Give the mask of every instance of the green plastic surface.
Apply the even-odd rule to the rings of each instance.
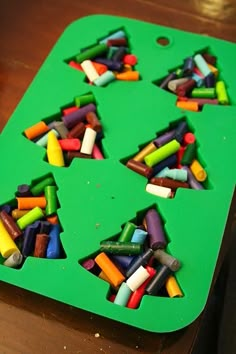
[[[236,156],[235,152],[236,124],[236,108],[234,104],[236,88],[236,80],[234,71],[236,52],[235,44],[224,41],[125,18],[98,15],[80,19],[69,26],[58,41],[44,63],[0,136],[1,162],[1,187],[0,206],[12,200],[18,185],[52,174],[58,188],[57,194],[60,204],[58,215],[62,226],[61,241],[67,258],[55,260],[28,257],[20,270],[0,266],[0,279],[4,281],[103,316],[153,332],[165,332],[177,330],[191,323],[202,311],[206,302],[221,243],[236,179]],[[181,298],[171,298],[146,295],[137,311],[108,302],[109,285],[82,268],[79,262],[98,251],[100,242],[120,233],[125,223],[134,220],[137,214],[153,206],[157,207],[165,223],[165,229],[169,242],[167,250],[183,264],[176,277],[185,295]],[[205,162],[211,185],[210,189],[202,191],[179,189],[174,199],[161,199],[145,192],[146,179],[125,167],[120,161],[138,152],[138,146],[154,138],[154,132],[160,132],[168,128],[169,124],[184,117],[196,135],[199,146],[200,159]],[[22,133],[25,129],[45,118],[52,116],[76,97],[91,91],[95,96],[104,131],[103,148],[107,159],[100,160],[74,159],[68,168],[55,167],[44,161],[45,150],[26,139]],[[176,97],[153,84],[154,80],[163,78],[170,69],[178,67],[187,56],[207,48],[219,59],[222,76],[227,85],[232,106],[205,106],[203,111],[199,113],[179,110],[175,105]],[[90,46],[110,33],[123,28],[128,35],[132,51],[139,58],[135,69],[140,72],[142,80],[135,82],[116,81],[103,88],[88,85],[84,80],[84,73],[73,70],[65,63],[65,59],[72,57],[82,49]],[[166,47],[156,43],[158,37],[167,37],[170,43]]]

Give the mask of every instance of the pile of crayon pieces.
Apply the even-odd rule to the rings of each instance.
[[[197,145],[195,137],[189,130],[186,121],[181,121],[176,128],[169,131],[159,136],[147,145],[131,159],[127,161],[126,166],[141,175],[145,176],[148,180],[146,187],[146,191],[157,196],[165,198],[173,198],[178,188],[190,188],[199,190],[204,189],[203,183],[207,178],[207,174],[204,168],[197,159]]]
[[[114,80],[133,81],[139,80],[139,72],[133,69],[137,62],[137,58],[134,54],[130,53],[130,50],[127,36],[123,30],[120,30],[101,40],[95,45],[84,50],[77,55],[73,59],[68,62],[70,66],[85,73],[87,80],[91,85],[100,86],[105,86]]]
[[[22,266],[25,260],[29,256],[43,258],[54,259],[62,257],[62,251],[60,239],[61,228],[57,216],[58,203],[56,193],[57,189],[53,177],[46,177],[35,184],[30,185],[24,184],[18,186],[15,198],[11,205],[6,204],[0,207],[0,253],[3,259],[3,265],[14,268],[18,268]],[[16,206],[15,210],[12,205]]]
[[[74,105],[62,110],[59,120],[54,120],[47,124],[44,120],[28,128],[24,131],[24,135],[29,139],[33,141],[38,145],[47,149],[47,161],[52,165],[61,167],[64,166],[69,166],[71,161],[75,158],[98,159],[102,159],[104,158],[100,148],[101,140],[103,137],[102,126],[96,112],[96,103],[93,94],[86,94],[86,95],[75,97],[75,105]]]
[[[150,208],[145,214],[141,225],[137,225],[132,222],[127,222],[119,236],[117,241],[102,241],[100,244],[100,253],[94,258],[87,259],[82,262],[82,266],[89,271],[107,282],[111,285],[111,295],[108,299],[118,305],[134,309],[139,307],[142,298],[145,294],[150,295],[163,295],[171,297],[181,297],[183,294],[176,280],[174,274],[180,267],[180,261],[166,252],[167,242],[161,218],[156,209]]]
[[[187,58],[184,61],[183,66],[172,72],[159,84],[160,88],[164,89],[178,96],[176,104],[178,108],[194,111],[201,111],[204,104],[223,105],[229,105],[229,99],[225,83],[219,77],[219,72],[216,66],[217,58],[207,52],[203,52]]]

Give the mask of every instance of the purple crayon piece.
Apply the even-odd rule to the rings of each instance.
[[[96,58],[92,61],[102,64],[103,64],[107,66],[109,70],[114,71],[121,71],[123,67],[123,63],[116,61],[110,60],[112,59],[100,58]]]
[[[153,143],[154,143],[156,147],[160,147],[164,145],[172,140],[173,140],[174,134],[175,134],[175,130],[170,130],[172,131],[169,131],[158,137],[154,140],[153,139]]]
[[[21,184],[23,185],[19,185],[17,188],[17,196],[20,197],[25,197],[30,196],[32,195],[30,191],[30,186],[26,184]]]
[[[176,166],[177,162],[177,158],[176,154],[172,154],[174,155],[171,155],[165,159],[163,160],[159,163],[155,165],[154,165],[152,169],[153,169],[151,177],[155,176],[157,174],[166,167],[170,167],[169,168]]]
[[[201,190],[205,189],[204,188],[195,178],[191,171],[187,166],[183,166],[182,169],[186,170],[188,174],[188,180],[187,180],[192,189]]]
[[[41,234],[49,234],[50,229],[52,224],[50,222],[46,221],[40,221],[40,225],[39,232]]]
[[[169,81],[173,80],[177,78],[177,74],[174,72],[171,73],[163,80],[159,86],[159,87],[163,89],[167,89],[167,88]]]
[[[204,79],[204,81],[206,88],[211,88],[215,87],[215,74],[214,76],[213,72],[209,73]]]
[[[147,231],[149,235],[149,246],[154,250],[161,248],[162,249],[166,247],[167,242],[164,233],[162,222],[160,217],[158,213],[154,208],[148,210],[145,216],[145,219],[147,227]]]
[[[26,228],[24,232],[24,236],[22,248],[22,254],[25,258],[33,253],[35,244],[36,236],[39,230],[40,226],[40,221],[36,221],[36,222]]]
[[[89,103],[91,104],[86,105],[79,109],[62,117],[62,119],[66,127],[69,129],[73,128],[74,126],[80,122],[84,121],[86,117],[86,114],[90,112],[94,112],[96,111],[96,107],[93,103]]]
[[[99,267],[98,266],[93,259],[88,259],[82,262],[82,266],[88,271],[96,275],[98,275],[100,271]]]

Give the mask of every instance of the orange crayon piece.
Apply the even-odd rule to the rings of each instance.
[[[48,130],[49,132],[49,128],[44,121],[40,121],[40,122],[28,128],[24,131],[25,136],[29,139],[31,140],[42,134],[47,132]]]
[[[55,135],[51,130],[48,134],[47,152],[48,162],[52,165],[61,167],[65,166],[63,154],[62,150],[56,136]]]
[[[188,110],[197,112],[198,110],[199,112],[199,107],[197,102],[183,101],[177,101],[176,106],[179,108]]]
[[[172,274],[167,280],[165,284],[166,289],[168,293],[169,297],[173,298],[176,297],[182,297],[183,295],[183,294],[174,276]]]
[[[45,219],[52,224],[59,224],[58,216],[55,214],[55,215],[49,216]]]
[[[116,74],[116,78],[117,80],[132,81],[138,81],[139,79],[139,72],[137,71],[128,71],[124,72]]]
[[[18,197],[16,198],[18,203],[18,209],[21,210],[27,210],[35,208],[33,207],[38,207],[44,209],[46,206],[46,199],[43,195],[42,197]]]
[[[121,272],[119,270],[104,252],[101,252],[95,259],[95,261],[101,269],[110,280],[112,284],[116,287],[122,283],[125,279],[125,278]]]
[[[108,70],[107,66],[103,64],[95,62],[92,62],[93,65],[98,74],[101,75],[104,73]]]

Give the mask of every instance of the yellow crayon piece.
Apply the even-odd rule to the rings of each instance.
[[[133,71],[133,70],[132,66],[128,64],[124,64],[122,72]]]
[[[1,220],[0,221],[0,252],[4,258],[8,258],[9,257],[15,252],[20,252],[18,248],[8,232],[5,228]]]
[[[207,64],[208,68],[209,68],[216,78],[217,78],[218,74],[218,69],[212,65],[208,63]]]
[[[166,289],[169,296],[169,297],[173,298],[174,297],[183,297],[183,294],[174,276],[171,275],[167,280],[165,284]]]
[[[51,130],[48,134],[47,153],[48,161],[51,165],[58,166],[60,167],[65,166],[63,154],[62,150],[56,136],[55,135]]]
[[[11,216],[14,217],[12,218],[16,220],[20,218],[24,215],[28,213],[29,211],[30,210],[26,210],[14,209],[13,211],[12,209]]]
[[[197,180],[197,181],[201,182],[205,181],[207,177],[207,173],[206,172],[199,162],[195,159],[190,166],[190,169],[194,176]]]
[[[156,149],[157,151],[157,148],[153,142],[152,142],[147,145],[136,155],[135,156],[133,159],[133,160],[141,162],[143,162],[145,156],[155,151]]]

